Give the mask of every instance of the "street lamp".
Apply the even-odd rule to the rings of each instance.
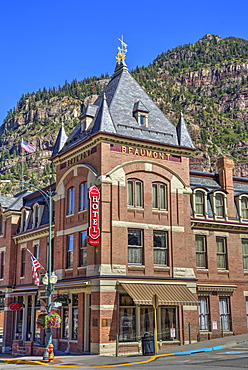
[[[51,312],[52,306],[52,296],[54,291],[54,287],[57,281],[57,277],[53,271],[52,273],[52,197],[54,193],[50,188],[47,192],[41,189],[35,185],[19,180],[0,180],[0,183],[19,183],[35,188],[43,196],[47,203],[49,212],[49,227],[48,232],[49,238],[48,242],[47,259],[47,271],[45,275],[42,280],[44,285],[45,285],[47,294],[48,294],[47,299],[47,312],[48,316]],[[43,355],[43,359],[46,360],[48,359],[48,354],[47,349],[49,344],[52,344],[52,329],[47,327],[46,330],[46,348]]]

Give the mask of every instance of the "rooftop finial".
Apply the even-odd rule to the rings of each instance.
[[[116,57],[116,63],[121,63],[122,61],[124,65],[124,62],[127,50],[127,46],[128,46],[123,40],[123,35],[121,39],[117,39],[121,42],[121,47],[118,47],[118,51]]]

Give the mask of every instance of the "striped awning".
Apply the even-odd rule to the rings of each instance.
[[[229,293],[233,293],[237,288],[237,286],[235,285],[207,285],[201,284],[203,285],[198,284],[200,285],[197,285],[197,291],[200,295],[202,292],[206,292],[213,293],[211,292]]]
[[[158,305],[183,305],[198,306],[199,303],[197,297],[184,285],[176,284],[172,284],[136,283],[124,283],[120,282],[121,285],[130,296],[133,300],[135,304],[142,305],[152,305],[152,300],[155,294],[158,298]]]

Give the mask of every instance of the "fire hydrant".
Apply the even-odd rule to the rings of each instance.
[[[48,361],[51,362],[53,361],[54,357],[54,352],[53,348],[54,348],[53,344],[49,344],[47,349],[48,355]]]

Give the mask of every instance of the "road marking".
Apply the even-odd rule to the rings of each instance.
[[[184,355],[198,353],[212,351],[222,349],[224,348],[221,344],[220,346],[210,347],[201,348],[193,350],[179,352],[173,353],[156,355],[152,356],[147,360],[138,362],[119,364],[110,365],[92,366],[87,366],[65,365],[67,364],[59,365],[49,363],[45,363],[37,361],[27,360],[6,360],[3,362],[7,363],[28,364],[33,365],[37,365],[55,367],[64,368],[62,367],[73,368],[83,368],[87,369],[96,368],[102,368],[121,367],[133,365],[138,365],[148,363],[162,357],[178,355]]]

